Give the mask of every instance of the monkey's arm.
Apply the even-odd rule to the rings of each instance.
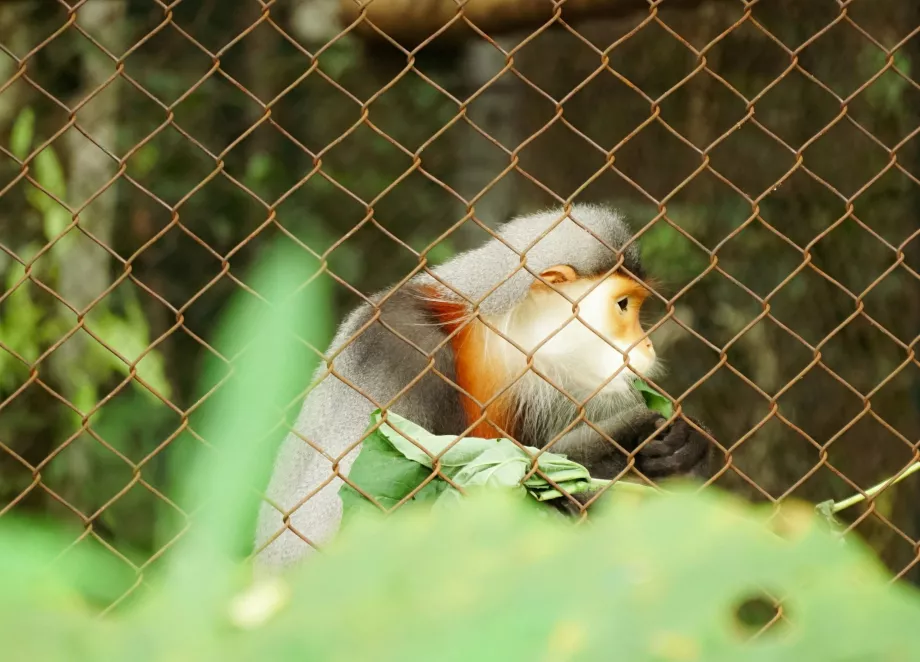
[[[708,477],[711,470],[712,449],[709,440],[681,417],[656,433],[665,423],[666,419],[656,412],[640,406],[625,414],[601,422],[595,425],[627,452],[632,452],[645,440],[655,435],[639,449],[635,456],[635,467],[645,476],[651,479],[678,476]],[[618,448],[593,428],[583,423],[549,446],[549,451],[565,455],[570,459],[586,467],[593,477],[610,480],[620,475],[627,465],[627,456]],[[556,499],[564,510],[579,509],[568,498]],[[592,498],[596,492],[574,495],[577,501],[583,504]],[[694,418],[695,425],[705,430]]]

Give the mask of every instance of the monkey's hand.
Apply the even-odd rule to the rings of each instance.
[[[708,438],[681,417],[665,427],[666,419],[656,412],[643,408],[627,418],[617,418],[603,422],[597,427],[618,444],[612,444],[589,426],[583,425],[566,435],[550,447],[550,451],[564,454],[587,468],[593,477],[609,480],[621,476],[627,465],[627,455],[622,451],[635,452],[635,467],[648,479],[658,479],[677,476],[708,478],[711,474],[713,448]],[[564,513],[577,516],[598,491],[592,491],[553,500],[551,504]],[[697,421],[691,418],[694,424],[709,434],[708,430]]]
[[[679,418],[660,430],[667,420],[658,413],[649,410],[637,421],[633,430],[635,443],[634,447],[653,434],[656,435],[640,447],[635,455],[636,467],[643,475],[651,479],[678,476],[708,477],[711,471],[712,451],[711,444],[707,436],[701,433],[683,418]],[[690,419],[699,429],[706,430],[697,420]]]

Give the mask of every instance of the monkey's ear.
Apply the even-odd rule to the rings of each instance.
[[[574,269],[568,265],[561,264],[550,267],[541,273],[541,277],[548,283],[555,285],[570,282],[577,280],[578,275]]]

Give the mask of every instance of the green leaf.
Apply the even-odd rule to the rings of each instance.
[[[441,662],[520,660],[594,660],[744,662],[915,659],[920,651],[920,598],[914,588],[887,585],[889,577],[864,546],[843,547],[805,512],[791,533],[782,539],[766,530],[767,509],[750,510],[714,490],[696,494],[694,489],[614,504],[589,527],[571,527],[529,511],[521,502],[495,492],[464,500],[456,508],[438,514],[419,508],[388,520],[365,521],[348,531],[335,545],[290,576],[291,588],[286,608],[237,643],[237,659],[255,658],[283,640],[285,651],[309,650],[311,660],[374,660],[378,662],[420,662],[435,657]],[[784,617],[756,638],[751,636],[772,617],[771,595],[783,596]],[[769,609],[758,619],[745,615],[739,607],[760,598]]]
[[[158,162],[160,155],[159,148],[152,142],[146,144],[133,154],[129,161],[132,170],[131,174],[137,177],[141,177],[149,173]]]
[[[673,413],[673,406],[670,400],[653,389],[644,380],[638,379],[634,382],[635,388],[640,392],[648,408],[659,413],[666,418],[670,418]]]
[[[93,358],[110,369],[123,374],[129,374],[131,363],[136,363],[135,369],[138,377],[164,397],[171,397],[171,385],[166,375],[164,359],[160,352],[154,349],[144,353],[150,346],[148,323],[137,297],[131,297],[124,304],[124,316],[117,315],[104,308],[90,324],[90,328],[107,345],[120,354],[123,360],[98,343],[92,344]]]
[[[60,162],[54,149],[49,145],[37,154],[33,162],[37,181],[51,194],[63,199],[66,194],[66,179],[63,167]]]
[[[49,145],[37,154],[32,162],[36,180],[44,190],[31,185],[26,192],[26,196],[30,204],[42,214],[44,234],[48,240],[53,240],[63,233],[72,220],[70,212],[47,193],[55,196],[60,200],[64,200],[66,193],[66,180],[63,168],[55,152]]]
[[[396,449],[383,434],[376,432],[366,439],[348,475],[349,480],[375,499],[383,507],[389,509],[396,505],[422,483],[432,473],[431,469],[420,463],[408,458]],[[356,513],[380,513],[379,509],[348,483],[344,483],[340,489],[339,494],[343,504],[343,529]],[[433,481],[445,486],[444,481],[437,480]]]
[[[232,357],[233,372],[205,401],[201,410],[203,419],[195,431],[213,448],[201,448],[191,462],[177,490],[177,502],[187,506],[194,515],[191,528],[179,542],[168,567],[166,591],[160,592],[153,617],[176,621],[177,604],[183,619],[174,625],[187,637],[195,637],[196,628],[206,628],[218,616],[215,610],[240,577],[232,562],[235,554],[250,547],[259,504],[259,490],[264,490],[270,475],[276,449],[282,438],[276,433],[282,421],[281,408],[299,400],[304,375],[309,373],[316,354],[304,350],[301,338],[323,335],[330,317],[328,281],[313,281],[307,297],[291,296],[312,276],[304,266],[301,248],[280,242],[269,250],[246,283],[265,298],[260,299],[243,290],[232,299],[213,344],[221,355]],[[225,366],[215,361],[207,364],[203,384],[221,383]]]
[[[11,129],[10,144],[10,150],[16,158],[23,160],[28,154],[34,137],[35,117],[34,110],[30,107],[25,107],[20,112],[16,118]]]
[[[248,182],[260,182],[264,181],[268,178],[272,171],[273,161],[270,155],[263,153],[257,153],[250,157],[246,166],[245,180]]]
[[[440,457],[440,473],[409,501],[433,501],[438,508],[454,503],[462,497],[461,492],[442,477],[447,476],[459,489],[499,488],[530,493],[538,502],[564,496],[542,476],[536,473],[523,481],[532,466],[536,448],[523,449],[507,439],[458,438],[454,435],[433,435],[419,426],[391,412],[387,414],[385,423],[381,410],[372,412],[369,429],[376,427],[365,442],[348,475],[349,480],[388,510],[404,499],[430,476],[434,465],[434,457]],[[543,452],[536,461],[540,471],[569,494],[576,494],[591,488],[594,484],[586,468],[558,454]],[[346,483],[339,489],[343,503],[343,525],[358,512],[380,511],[358,491]]]

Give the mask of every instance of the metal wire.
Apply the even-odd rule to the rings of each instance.
[[[30,461],[0,438],[0,450],[31,474],[31,483],[0,510],[9,513],[34,492],[43,492],[81,522],[84,537],[92,537],[134,568],[139,576],[169,548],[170,543],[142,562],[129,559],[98,532],[100,515],[138,485],[182,513],[145,473],[151,460],[184,433],[203,441],[189,424],[189,417],[211,393],[190,404],[176,404],[138,374],[137,363],[177,333],[188,334],[206,353],[219,353],[185,323],[191,305],[222,282],[252,291],[232,270],[242,251],[271,232],[282,232],[323,263],[323,272],[352,296],[376,307],[373,319],[403,338],[380,318],[379,305],[327,265],[331,254],[360,232],[372,228],[412,255],[417,265],[394,285],[394,292],[416,274],[429,271],[429,250],[464,226],[475,226],[494,240],[503,241],[475,212],[485,196],[505,177],[516,176],[565,209],[601,177],[613,173],[657,210],[632,239],[637,242],[663,223],[705,256],[705,268],[670,296],[652,290],[664,313],[646,334],[672,324],[717,355],[717,361],[677,397],[675,417],[685,417],[682,404],[719,371],[728,372],[760,396],[769,410],[738,439],[711,439],[724,461],[710,484],[730,474],[763,498],[779,504],[824,468],[855,492],[863,488],[830,461],[828,448],[866,418],[876,422],[905,445],[911,461],[920,460],[919,441],[910,439],[873,409],[872,398],[903,371],[920,367],[916,352],[918,328],[906,341],[867,311],[864,301],[869,292],[894,272],[920,280],[920,275],[906,257],[909,244],[920,235],[920,226],[900,242],[893,244],[856,213],[856,200],[884,177],[895,173],[920,186],[917,176],[899,156],[920,131],[919,125],[891,145],[879,138],[849,111],[855,100],[884,75],[896,74],[912,90],[920,87],[895,57],[920,31],[920,24],[886,47],[851,15],[853,0],[837,2],[835,16],[803,42],[792,48],[755,16],[758,1],[734,3],[736,17],[720,32],[696,46],[661,16],[662,0],[636,10],[634,25],[603,49],[566,18],[564,0],[512,48],[506,46],[469,18],[462,2],[448,22],[408,49],[375,23],[369,4],[355,3],[353,21],[317,51],[307,50],[278,17],[280,2],[258,0],[249,8],[258,11],[249,25],[217,49],[196,39],[194,26],[176,21],[175,14],[182,2],[154,2],[163,15],[119,55],[81,24],[78,12],[89,3],[57,0],[62,20],[55,29],[26,52],[17,54],[0,40],[0,51],[15,63],[13,74],[0,82],[0,95],[23,83],[66,116],[66,120],[22,159],[0,144],[0,155],[16,164],[17,173],[0,188],[0,200],[27,182],[68,212],[70,222],[28,259],[20,255],[0,237],[0,252],[23,269],[21,277],[4,285],[0,305],[24,286],[34,287],[71,312],[77,322],[31,361],[0,339],[0,348],[28,370],[28,377],[0,403],[0,416],[29,389],[38,388],[80,419],[76,430],[38,462]],[[134,461],[95,431],[92,420],[101,408],[132,382],[150,391],[179,418],[175,430],[142,459]],[[122,461],[132,474],[124,487],[92,512],[84,512],[42,477],[73,441],[86,434]],[[129,366],[128,375],[104,398],[84,411],[57,390],[47,374],[48,358],[81,331]],[[403,181],[420,176],[457,201],[467,211],[421,251],[379,221],[375,210]],[[91,312],[123,283],[133,284],[170,313],[169,324],[136,360],[123,356],[86,323]],[[226,167],[232,151],[260,130],[268,127],[299,147],[313,165],[294,186],[271,200],[249,186]],[[278,208],[311,181],[319,180],[362,207],[362,219],[324,250],[315,250],[280,223]],[[441,128],[412,150],[371,119],[369,108],[408,77],[416,76],[457,107]],[[119,182],[143,192],[169,215],[169,221],[126,257],[113,247],[110,238],[97,236],[83,219],[86,209]],[[70,131],[75,131],[109,158],[114,171],[93,194],[75,204],[44,186],[35,175],[36,155]],[[464,100],[417,65],[423,49],[458,27],[493,47],[505,61],[484,85]],[[78,113],[118,80],[161,109],[164,120],[120,156],[81,125]],[[219,264],[218,272],[180,306],[135,274],[135,267],[151,246],[177,230]],[[593,82],[609,75],[647,103],[647,115],[609,149],[601,146],[566,115],[566,105]],[[70,233],[80,233],[120,266],[118,276],[88,302],[72,302],[44,280],[37,263]],[[465,197],[427,166],[423,151],[458,125],[476,134],[507,156],[507,165],[472,197]],[[764,488],[734,461],[740,448],[774,419],[812,446],[818,460],[777,495]],[[180,208],[215,181],[232,185],[264,209],[264,220],[230,251],[217,248],[188,223]],[[291,90],[307,79],[319,79],[356,106],[359,116],[336,138],[312,150],[278,116],[277,107]],[[488,87],[508,76],[552,106],[551,117],[513,149],[503,144],[472,119],[471,106]],[[230,85],[260,110],[248,128],[220,150],[208,145],[176,121],[177,107],[215,79]],[[223,63],[231,50],[258,30],[272,30],[309,62],[289,85],[266,100],[238,80]],[[172,204],[129,173],[128,161],[167,132],[175,132],[208,158],[208,174]],[[819,131],[796,146],[765,124],[755,112],[771,92],[792,76],[802,76],[835,100],[840,109]],[[866,322],[900,349],[900,366],[866,393],[854,387],[824,359],[823,351],[852,321]],[[840,94],[802,63],[803,53],[842,25],[857,32],[885,54],[882,68],[847,95]],[[330,152],[361,130],[373,133],[409,160],[403,173],[366,200],[323,168]],[[778,402],[812,371],[820,371],[860,400],[862,410],[827,440],[816,439],[782,412]],[[803,175],[839,200],[845,211],[803,246],[762,216],[762,202],[773,190]],[[164,103],[125,62],[166,30],[176,33],[208,60],[206,71],[172,103]],[[744,105],[744,112],[729,128],[700,147],[665,119],[662,107],[693,80],[704,75]],[[362,33],[402,53],[406,65],[363,101],[319,66],[320,58],[337,43]],[[697,285],[714,274],[736,286],[759,310],[722,345],[711,341],[676,314],[678,301]],[[70,105],[40,83],[41,55],[64,33],[77,33],[109,60],[109,74],[78,102]],[[813,274],[853,302],[847,317],[817,342],[811,342],[773,312],[775,298],[801,274]],[[885,153],[886,164],[855,190],[846,194],[807,165],[805,151],[836,128],[852,128]],[[669,207],[693,182],[709,176],[747,204],[746,218],[710,248],[675,221]],[[770,393],[729,360],[730,351],[754,328],[767,321],[811,355],[795,377]],[[854,223],[895,257],[885,270],[861,291],[855,291],[816,264],[815,247],[846,222]],[[549,94],[519,67],[522,49],[550,31],[567,35],[597,56],[596,68],[560,97]],[[791,157],[792,165],[757,196],[744,191],[712,161],[719,147],[746,127],[758,129]],[[560,195],[522,165],[523,153],[541,137],[561,126],[579,138],[602,163],[569,195]],[[695,61],[688,72],[655,97],[617,69],[612,58],[641,32],[652,29],[678,43]],[[694,155],[692,171],[663,196],[645,189],[618,161],[632,140],[650,127],[662,130]],[[753,227],[766,231],[797,255],[797,266],[765,293],[757,293],[719,262],[726,244]],[[728,36],[741,29],[757,31],[784,55],[784,69],[752,96],[742,92],[711,65],[710,58]],[[903,577],[920,559],[916,533],[903,530],[871,500],[849,528],[873,517],[912,547],[911,559],[897,574]],[[427,367],[391,401],[374,403],[385,410],[429,373],[437,373],[432,353],[416,348],[427,359]],[[329,482],[336,476],[349,483],[337,465],[348,452],[333,457],[310,439],[303,439],[330,461]],[[327,377],[348,380],[333,368],[333,355],[326,355]],[[637,475],[635,454],[623,452],[631,458],[623,474]],[[309,538],[289,523],[286,528],[313,545]],[[518,271],[529,268],[523,253]],[[464,434],[487,418],[484,413]]]

